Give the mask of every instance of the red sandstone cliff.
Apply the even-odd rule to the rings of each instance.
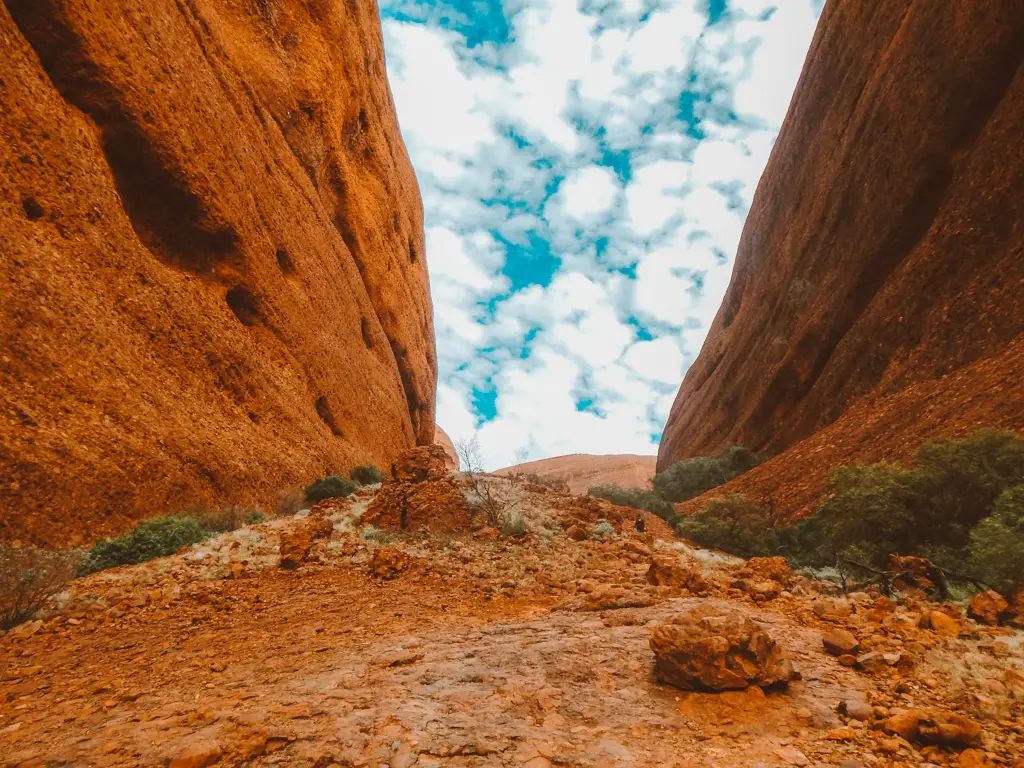
[[[0,461],[0,537],[49,544],[82,543],[122,528],[141,516],[196,504],[267,503],[277,490],[359,462],[386,466],[405,447],[432,442],[436,367],[419,193],[398,128],[386,79],[377,8],[371,0],[291,3],[229,0],[4,0],[0,5]]]
[[[788,494],[787,506],[797,510],[820,489],[829,467],[850,461],[909,457],[921,441],[937,434],[962,434],[981,426],[1024,427],[1024,217],[1024,65],[1024,4],[1012,0],[972,3],[937,0],[830,0],[824,12],[788,115],[759,186],[741,240],[732,281],[700,356],[686,375],[665,429],[657,463],[661,469],[686,456],[714,453],[729,442],[784,455],[739,480],[733,490]]]
[[[586,494],[589,488],[601,485],[614,484],[626,487],[649,488],[655,471],[656,457],[640,455],[599,455],[573,454],[529,462],[499,470],[493,474],[504,475],[523,473],[534,473],[545,476],[562,478],[568,483],[572,494]]]

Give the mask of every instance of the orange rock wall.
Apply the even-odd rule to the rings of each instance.
[[[730,442],[769,452],[785,451],[816,434],[814,445],[789,462],[796,476],[828,474],[824,464],[911,456],[920,440],[944,433],[965,433],[984,425],[1023,428],[1024,328],[1024,142],[1024,5],[1016,0],[976,3],[941,0],[831,0],[826,5],[788,115],[759,186],[740,243],[732,282],[698,359],[688,371],[671,412],[660,447],[658,469],[688,456],[714,453]],[[770,486],[780,475],[771,462],[757,471]],[[821,431],[853,412],[840,431]]]
[[[371,0],[307,0],[1,0],[0,16],[0,538],[51,545],[86,543],[124,528],[140,517],[193,505],[269,504],[278,489],[363,462],[387,467],[400,450],[432,442],[436,365],[419,193],[397,124],[387,83],[377,7]]]

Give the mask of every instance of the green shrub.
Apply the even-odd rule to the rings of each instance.
[[[1024,485],[1018,485],[1003,492],[995,502],[991,516],[982,521],[971,531],[968,560],[972,575],[1001,591],[1008,592],[1024,577]]]
[[[74,576],[79,557],[76,553],[56,552],[30,548],[15,548],[0,547],[0,630],[7,630],[31,618],[50,596],[61,590]]]
[[[682,502],[696,497],[707,491],[724,484],[762,463],[764,459],[748,449],[738,446],[729,446],[720,456],[714,457],[709,456],[692,458],[678,462],[662,472],[655,475],[653,481],[655,490],[662,499],[669,502]]]
[[[845,467],[834,471],[816,516],[793,527],[786,535],[795,555],[812,564],[825,565],[834,562],[836,554],[877,566],[884,566],[890,554],[926,556],[941,566],[956,570],[962,569],[974,527],[992,513],[996,500],[1005,489],[1024,482],[1024,440],[1011,433],[983,431],[965,439],[936,441],[922,446],[911,469],[889,464]]]
[[[741,494],[731,494],[724,497],[711,499],[703,511],[691,516],[680,516],[675,526],[678,535],[706,548],[716,549],[746,557],[775,555],[778,547],[777,538],[779,533],[772,505],[755,501]]]
[[[359,485],[364,486],[381,483],[384,477],[382,471],[375,466],[369,465],[360,465],[351,469],[350,474],[351,479]]]
[[[168,516],[146,520],[117,539],[100,541],[84,557],[81,568],[84,572],[89,573],[124,565],[144,562],[175,553],[182,548],[205,540],[213,535],[213,531],[202,524],[195,516]]]
[[[616,530],[610,523],[604,520],[600,520],[590,529],[590,537],[595,540],[602,541],[605,539],[616,535]]]
[[[653,490],[647,489],[622,487],[615,484],[592,487],[588,491],[588,496],[607,500],[614,504],[650,512],[666,520],[671,518],[675,513],[673,504],[663,499]]]
[[[351,480],[337,475],[331,475],[317,480],[305,488],[305,494],[307,502],[312,504],[325,499],[346,497],[355,492],[358,488],[357,484]]]

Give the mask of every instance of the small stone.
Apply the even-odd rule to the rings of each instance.
[[[370,575],[381,580],[391,580],[409,568],[411,564],[411,558],[405,552],[394,547],[386,546],[375,549],[369,564]]]
[[[961,628],[960,622],[944,613],[940,611],[932,611],[929,617],[930,628],[938,634],[942,636],[955,638],[959,636]]]
[[[822,639],[824,648],[829,654],[836,656],[841,656],[855,653],[859,647],[859,643],[856,637],[849,631],[839,628],[834,628],[825,632]]]
[[[837,708],[838,712],[851,718],[858,721],[869,721],[873,719],[874,715],[874,711],[872,707],[864,702],[855,699],[841,701]]]
[[[652,585],[682,588],[695,592],[704,592],[709,585],[694,565],[684,562],[677,558],[657,557],[652,560],[645,579]]]
[[[169,768],[205,768],[219,762],[223,751],[216,742],[205,740],[199,740],[181,752],[170,761]]]
[[[855,739],[857,734],[852,728],[846,726],[844,727],[836,728],[829,731],[825,734],[825,738],[832,741],[839,741],[843,742],[847,741],[851,741]]]
[[[955,746],[977,746],[981,739],[981,727],[966,717],[955,713],[936,710],[910,709],[896,714],[887,719],[884,724],[885,731],[897,735],[911,742],[926,743]]]

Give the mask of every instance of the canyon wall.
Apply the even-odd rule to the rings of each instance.
[[[934,0],[828,0],[787,117],[758,188],[741,239],[731,284],[698,359],[687,373],[670,414],[659,451],[659,470],[684,457],[715,453],[731,442],[781,456],[749,474],[734,490],[789,494],[788,508],[799,509],[822,487],[830,467],[853,460],[908,459],[921,441],[941,434],[960,435],[984,426],[1024,428],[1024,215],[1024,65],[1024,4],[1011,0],[977,3]]]
[[[400,450],[433,441],[436,364],[419,192],[398,128],[386,76],[378,10],[373,0],[307,0],[1,0],[0,13],[0,376],[0,539],[48,545],[84,544],[123,529],[140,517],[198,505],[272,504],[276,491],[358,463],[387,467]]]

